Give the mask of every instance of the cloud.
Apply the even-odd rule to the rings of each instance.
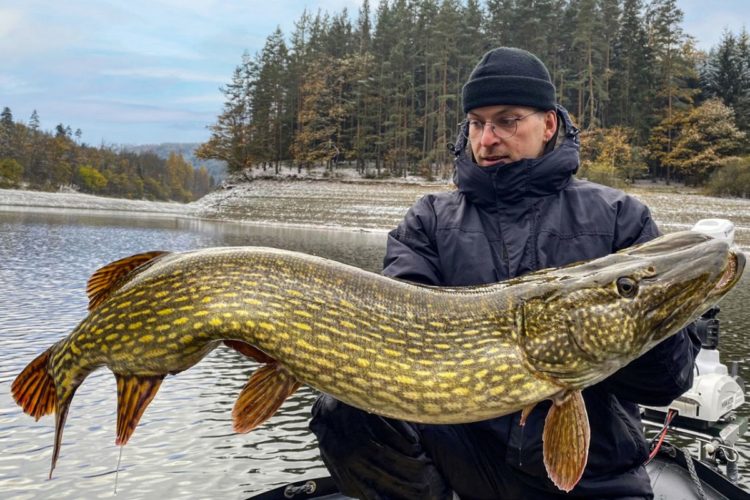
[[[180,68],[147,67],[141,68],[117,69],[102,70],[99,75],[106,76],[111,76],[146,79],[156,79],[177,80],[187,82],[208,82],[212,83],[225,84],[227,80],[226,76],[188,70]]]

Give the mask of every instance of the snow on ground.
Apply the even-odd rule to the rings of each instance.
[[[46,192],[22,190],[0,189],[0,210],[15,207],[34,207],[124,211],[146,212],[183,215],[192,215],[192,210],[189,205],[173,202],[159,202],[143,200],[132,200],[97,196],[74,192]]]
[[[194,203],[195,215],[202,218],[251,221],[279,225],[301,225],[369,229],[393,229],[415,201],[426,194],[450,189],[450,185],[432,183],[428,184],[374,181],[358,181],[354,182],[315,180],[256,180],[252,182],[227,184]]]
[[[51,193],[0,189],[0,210],[11,210],[15,207],[35,207],[107,210],[257,223],[261,224],[369,230],[390,230],[400,222],[408,209],[418,199],[426,194],[453,189],[449,183],[426,182],[331,180],[309,178],[303,179],[258,179],[242,182],[237,179],[226,181],[221,187],[197,201],[189,204],[108,198],[76,193]],[[691,228],[700,218],[729,218],[736,225],[736,242],[744,248],[750,248],[750,200],[708,197],[682,189],[653,185],[637,185],[627,190],[650,207],[654,218],[664,232]]]

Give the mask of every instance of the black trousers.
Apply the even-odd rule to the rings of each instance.
[[[610,496],[599,494],[580,496],[565,495],[550,489],[549,483],[505,464],[505,450],[471,424],[461,425],[423,425],[385,418],[365,412],[342,403],[327,395],[321,395],[313,407],[310,428],[317,437],[323,460],[342,493],[355,498],[368,499],[451,500],[454,492],[463,500],[554,500],[572,498],[632,500],[652,499],[654,495],[636,496]]]

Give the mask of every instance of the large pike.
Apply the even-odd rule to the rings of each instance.
[[[234,429],[245,433],[266,420],[303,383],[369,412],[409,421],[441,424],[471,422],[524,410],[524,417],[539,400],[553,399],[544,429],[544,458],[550,477],[562,489],[569,490],[580,480],[588,455],[589,425],[580,390],[597,383],[690,322],[737,284],[746,263],[742,254],[730,251],[726,244],[694,232],[680,232],[596,260],[543,271],[498,284],[461,288],[444,288],[415,285],[309,255],[265,248],[218,248],[178,253],[149,252],[120,260],[99,269],[89,280],[90,313],[71,334],[49,348],[24,369],[12,384],[12,395],[25,412],[37,418],[56,412],[56,432],[50,477],[58,456],[67,412],[76,389],[93,370],[106,365],[116,374],[118,395],[117,444],[125,445],[164,377],[191,367],[222,342],[261,363],[241,392],[233,410]]]

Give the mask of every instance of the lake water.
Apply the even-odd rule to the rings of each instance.
[[[0,211],[0,497],[5,498],[114,498],[115,474],[120,448],[114,445],[116,398],[115,379],[107,369],[93,373],[78,390],[69,414],[60,457],[52,480],[47,480],[54,435],[54,419],[48,415],[37,422],[22,413],[10,396],[10,382],[33,357],[70,332],[86,314],[85,283],[91,273],[102,265],[127,255],[150,250],[183,250],[215,246],[254,245],[278,247],[322,256],[378,272],[385,247],[385,232],[287,228],[204,221],[163,216],[60,210]],[[122,454],[116,498],[241,498],[281,483],[326,474],[308,427],[309,408],[316,395],[305,387],[292,397],[270,421],[247,435],[232,433],[231,410],[237,395],[256,365],[226,348],[219,348],[195,367],[165,381]],[[738,360],[745,380],[750,380],[750,348],[746,340],[750,314],[744,305],[750,296],[747,278],[722,302],[722,361]],[[675,211],[676,216],[659,216],[667,231],[681,228],[691,219],[678,208],[685,203],[670,199],[652,201]],[[725,216],[742,221],[740,244],[746,249],[750,204],[711,212],[711,217]],[[750,444],[745,437],[739,444],[745,485],[750,485]]]

